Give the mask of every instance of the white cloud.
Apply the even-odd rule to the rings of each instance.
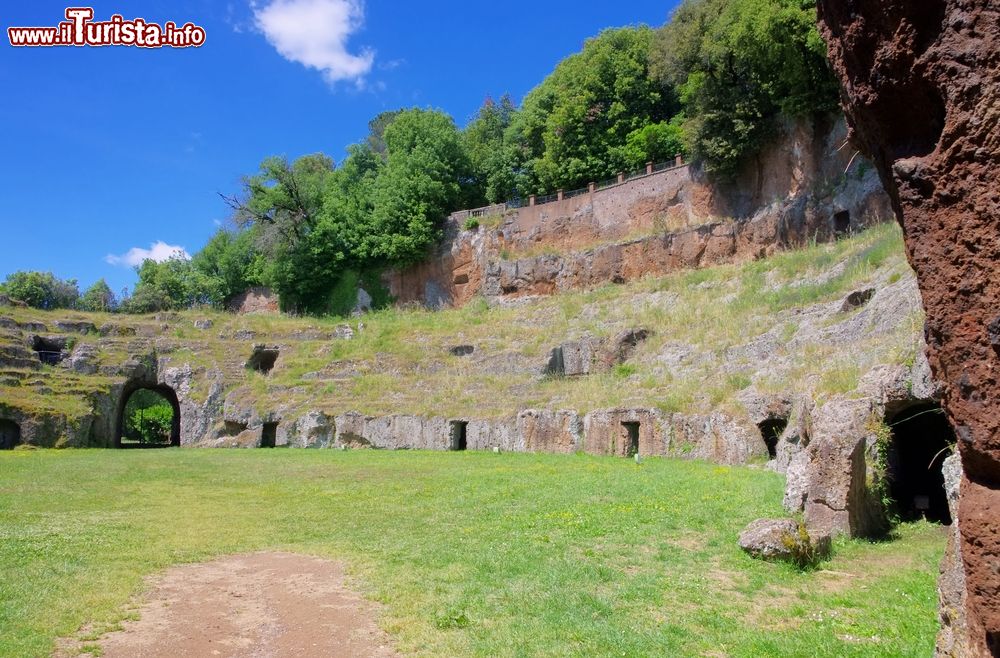
[[[287,59],[321,71],[330,83],[351,79],[361,87],[365,75],[371,70],[374,60],[374,52],[365,48],[355,55],[347,51],[347,40],[363,25],[364,9],[362,0],[274,0],[261,7],[253,5],[256,26],[281,55]]]
[[[110,264],[131,267],[141,265],[145,260],[150,259],[160,263],[174,257],[179,257],[187,261],[192,257],[183,247],[170,245],[161,241],[156,241],[150,245],[149,249],[134,247],[121,255],[114,255],[110,254],[105,257],[105,261]]]

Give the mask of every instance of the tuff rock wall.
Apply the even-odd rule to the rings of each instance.
[[[848,143],[844,120],[821,118],[784,124],[773,144],[749,161],[732,181],[710,181],[697,168],[685,166],[636,178],[606,189],[480,218],[480,227],[464,231],[467,212],[456,213],[446,222],[445,238],[437,253],[419,265],[385,274],[384,283],[399,303],[419,303],[430,307],[461,306],[477,294],[493,298],[550,294],[709,265],[756,259],[815,240],[821,241],[885,220],[892,212],[873,167],[863,158],[856,158]]]
[[[947,621],[938,652],[943,655],[1000,655],[1000,343],[1000,188],[997,184],[1000,149],[1000,5],[992,0],[819,0],[819,19],[834,70],[842,82],[844,105],[856,144],[875,164],[904,232],[909,260],[917,274],[926,314],[928,357],[935,376],[945,385],[944,404],[957,433],[964,475],[958,488],[958,533],[948,555],[964,565],[964,591],[956,597],[954,578],[943,586],[942,616]]]

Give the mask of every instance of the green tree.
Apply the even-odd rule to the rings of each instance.
[[[622,158],[630,168],[637,168],[648,162],[661,162],[673,160],[676,155],[683,155],[687,153],[684,138],[683,123],[685,118],[683,114],[678,114],[668,122],[662,122],[649,124],[629,134],[622,150]]]
[[[0,287],[0,291],[10,297],[33,307],[43,309],[74,308],[79,298],[79,292],[76,280],[72,279],[66,280],[59,279],[50,272],[26,271],[18,271],[9,275],[4,283]]]
[[[336,281],[347,257],[348,249],[338,225],[323,211],[334,174],[334,161],[322,154],[311,154],[289,163],[285,158],[273,157],[263,160],[258,173],[244,179],[243,199],[230,199],[236,222],[246,231],[253,231],[254,245],[262,258],[253,260],[260,266],[244,271],[252,273],[253,278],[277,290],[285,310],[315,312],[322,311],[324,295]]]
[[[363,219],[364,231],[360,233],[355,255],[366,266],[404,265],[422,259],[439,237],[440,227],[445,216],[460,205],[464,192],[462,183],[470,181],[470,167],[458,130],[450,117],[440,111],[412,109],[401,112],[386,129],[384,134],[387,150],[385,166],[380,169],[371,186],[371,213]]]
[[[465,150],[469,159],[473,178],[470,191],[469,206],[477,206],[486,203],[496,203],[504,201],[516,194],[516,187],[513,177],[509,151],[506,144],[505,135],[517,111],[515,105],[508,94],[504,94],[499,101],[487,98],[473,119],[462,133]]]
[[[384,159],[386,156],[387,146],[385,142],[384,135],[386,129],[403,110],[393,110],[380,113],[368,122],[369,134],[364,144],[373,153]]]
[[[198,305],[218,304],[222,300],[218,282],[193,267],[190,260],[176,256],[162,262],[147,259],[137,269],[139,280],[131,297],[121,303],[121,309],[128,313],[145,313],[169,310],[179,310]]]
[[[586,42],[582,51],[563,60],[543,82],[528,94],[507,131],[508,157],[517,184],[523,193],[550,191],[559,188],[583,187],[590,181],[609,177],[630,167],[625,146],[629,136],[649,125],[670,120],[677,110],[677,102],[670,86],[664,86],[649,75],[649,53],[654,31],[647,27],[608,29]]]
[[[223,305],[233,297],[253,286],[262,285],[262,274],[266,269],[266,260],[257,248],[256,241],[257,230],[253,228],[242,230],[228,230],[223,228],[219,230],[199,252],[193,256],[191,266],[213,284],[209,287],[213,290],[213,303]]]
[[[780,117],[798,117],[837,111],[837,85],[828,65],[824,45],[817,32],[814,0],[686,0],[656,36],[651,57],[653,73],[666,85],[678,88],[686,117],[684,129],[694,156],[705,164],[706,170],[731,176],[748,156],[758,151],[773,137]]]
[[[104,279],[100,279],[84,292],[79,301],[79,306],[82,310],[94,312],[111,312],[117,310],[117,301],[114,293]]]

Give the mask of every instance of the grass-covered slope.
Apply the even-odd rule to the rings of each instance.
[[[735,544],[739,531],[753,518],[781,515],[782,477],[766,470],[654,459],[642,463],[597,457],[476,453],[191,450],[187,451],[14,451],[0,456],[0,656],[47,656],[56,637],[71,635],[86,623],[93,638],[128,614],[126,603],[143,589],[143,577],[172,564],[260,548],[290,550],[345,560],[363,592],[386,605],[381,623],[408,656],[914,656],[931,654],[936,630],[936,575],[946,531],[927,524],[901,526],[897,540],[873,544],[839,539],[835,560],[812,572],[751,560]]]
[[[8,368],[0,372],[0,402],[20,407],[85,412],[80,392],[109,386],[116,368],[130,357],[168,357],[170,365],[190,365],[198,372],[221,371],[227,390],[241,389],[237,397],[262,411],[283,409],[285,419],[307,410],[487,417],[513,414],[527,407],[574,409],[581,412],[616,406],[658,407],[666,411],[739,411],[738,395],[751,388],[764,393],[851,394],[866,371],[880,363],[910,363],[917,354],[922,318],[912,274],[904,258],[899,228],[884,224],[847,240],[811,247],[744,264],[721,266],[549,297],[511,300],[492,305],[481,299],[455,310],[390,309],[347,320],[234,315],[193,311],[153,316],[107,316],[15,309],[0,309],[15,322],[43,322],[51,329],[55,319],[87,318],[97,326],[112,323],[137,336],[76,336],[76,342],[95,344],[102,370],[97,376],[70,374],[63,367],[26,371]],[[635,326],[653,333],[626,362],[606,372],[573,378],[541,377],[540,372],[552,347],[587,335],[602,338]],[[266,376],[242,368],[255,342],[280,345],[281,352],[274,370]],[[849,292],[874,287],[876,296],[860,310],[840,310]],[[331,338],[337,326],[345,322],[355,331],[351,340]],[[459,344],[475,346],[472,356],[453,356],[448,349]],[[0,341],[23,341],[25,333],[5,329]],[[194,322],[210,318],[211,329],[197,329]],[[208,378],[195,378],[195,388],[208,385]]]

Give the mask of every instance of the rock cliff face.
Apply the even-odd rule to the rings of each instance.
[[[846,110],[856,143],[875,163],[904,232],[909,260],[916,271],[925,309],[929,361],[935,376],[945,384],[945,407],[957,432],[964,476],[961,482],[958,521],[961,542],[954,552],[964,561],[968,619],[950,625],[949,632],[968,633],[968,639],[950,640],[952,646],[966,646],[972,655],[1000,655],[1000,358],[1000,188],[996,183],[1000,152],[1000,6],[992,0],[820,0],[820,26],[828,42],[831,61],[843,85]]]
[[[446,238],[437,254],[415,267],[386,274],[385,283],[399,303],[417,302],[430,307],[461,306],[477,294],[495,298],[540,295],[626,281],[678,270],[760,258],[814,240],[822,241],[887,219],[892,213],[874,168],[848,146],[844,121],[821,120],[786,124],[774,144],[763,151],[730,182],[709,181],[696,168],[684,166],[629,180],[618,185],[540,205],[529,206],[484,218],[476,230],[462,230],[468,212],[455,213],[446,224]]]

